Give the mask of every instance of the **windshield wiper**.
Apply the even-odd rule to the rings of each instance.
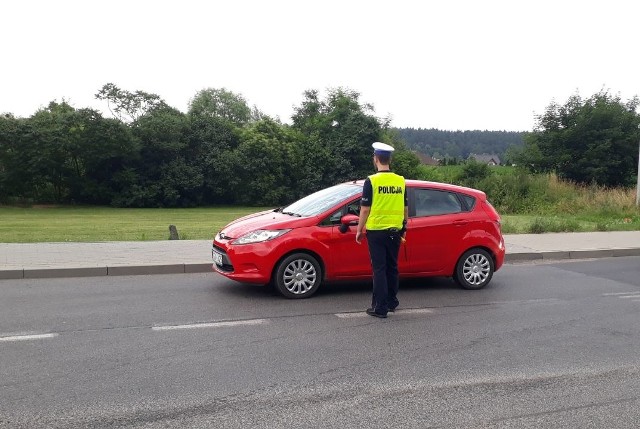
[[[298,217],[302,217],[302,215],[297,213],[289,212],[284,212],[284,211],[281,213],[288,215]]]

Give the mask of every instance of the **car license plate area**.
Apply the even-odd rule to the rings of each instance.
[[[215,250],[216,249],[212,249],[212,257],[213,261],[216,265],[221,266],[223,265],[223,255]]]

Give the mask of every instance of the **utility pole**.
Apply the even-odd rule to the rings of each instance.
[[[637,186],[636,205],[638,207],[640,207],[640,140],[639,142],[639,146],[638,165],[637,182]]]
[[[640,207],[640,137],[639,140],[639,150],[638,161],[637,182],[637,186],[636,205],[638,207]],[[638,129],[640,130],[640,125],[638,125]]]

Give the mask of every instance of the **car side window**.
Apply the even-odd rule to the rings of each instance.
[[[415,203],[415,217],[426,216],[430,216],[463,212],[463,209],[460,201],[455,193],[430,189],[415,189],[414,193]]]
[[[463,199],[466,205],[467,206],[466,211],[472,211],[475,206],[476,200],[474,197],[467,195],[463,194],[459,194]]]
[[[350,214],[354,215],[359,216],[360,210],[360,199],[359,199],[349,204],[341,207],[326,218],[320,223],[321,226],[325,226],[338,225],[342,217],[346,214]]]
[[[350,214],[354,215],[359,216],[360,212],[360,207],[361,201],[359,198],[358,200],[348,205],[347,206],[346,210],[346,214]]]

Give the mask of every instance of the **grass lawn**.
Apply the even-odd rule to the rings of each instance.
[[[502,230],[503,234],[535,233],[554,232],[580,232],[603,231],[627,231],[640,230],[640,216],[623,217],[616,215],[582,214],[578,215],[566,214],[554,215],[502,215]]]
[[[239,217],[265,209],[253,207],[221,207],[178,209],[127,209],[103,207],[50,207],[43,206],[30,208],[0,207],[0,243],[59,242],[141,241],[154,240],[166,240],[169,236],[169,225],[176,225],[181,239],[211,239],[227,223]],[[589,214],[575,215],[564,214],[560,215],[502,215],[502,229],[505,234],[555,232],[603,231],[622,230],[640,230],[640,216],[636,215],[626,218],[615,215],[608,216]]]
[[[44,207],[26,208],[0,207],[0,242],[9,243],[48,242],[85,242],[166,240],[169,236],[169,225],[175,225],[179,233],[181,239],[210,239],[228,222],[244,215],[262,210],[254,207],[225,207],[182,209],[129,209],[102,207]]]

